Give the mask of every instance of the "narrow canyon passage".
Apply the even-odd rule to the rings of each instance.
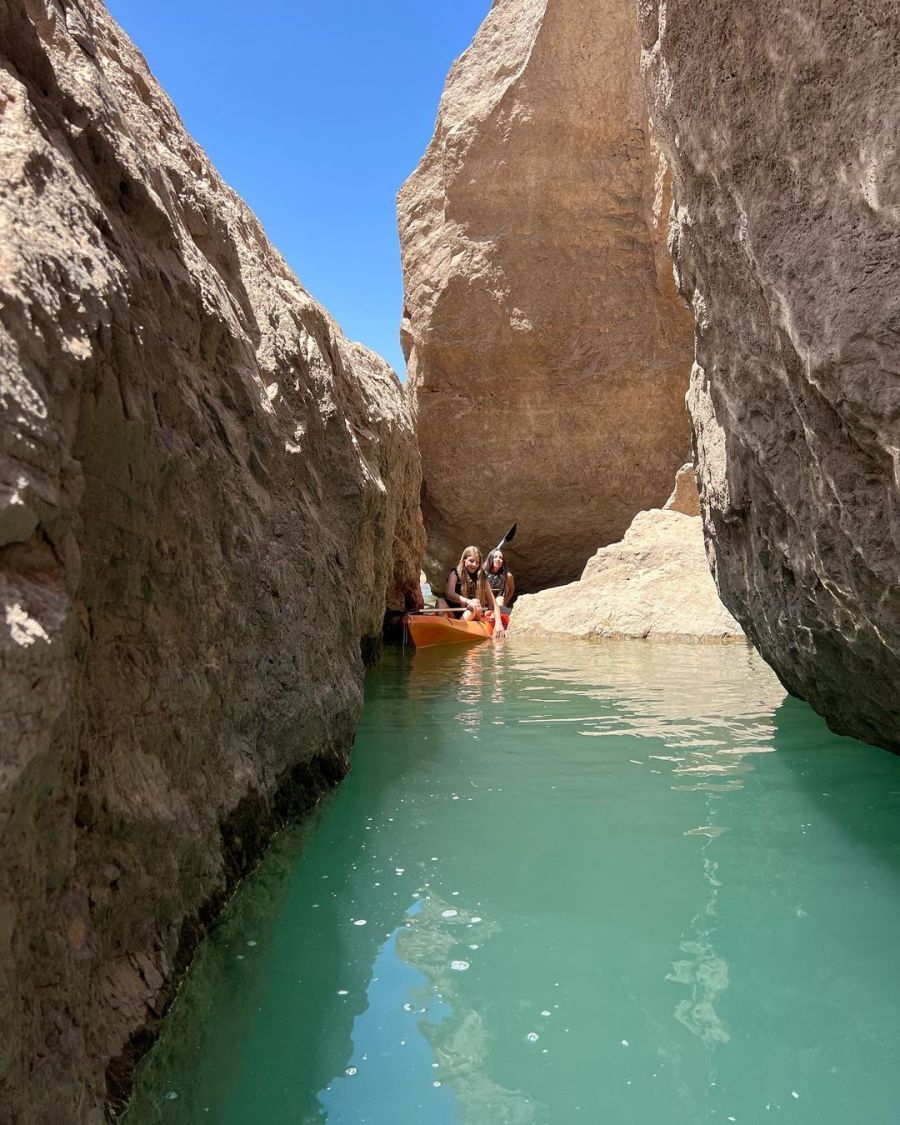
[[[746,647],[555,644],[511,639],[504,646],[420,653],[390,651],[371,673],[350,776],[310,822],[283,835],[259,872],[246,882],[199,954],[155,1048],[142,1064],[127,1125],[330,1123],[334,1125],[564,1125],[569,1122],[847,1122],[896,1120],[900,1106],[900,1077],[892,1057],[900,1026],[900,990],[889,936],[900,924],[900,760],[832,733],[807,705],[786,696],[770,670]]]

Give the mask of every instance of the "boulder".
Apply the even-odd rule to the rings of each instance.
[[[290,272],[251,213],[218,176],[133,47],[97,0],[0,0],[0,412],[0,731],[0,1007],[2,1014],[0,1121],[101,1123],[127,1093],[132,1065],[156,1025],[204,925],[283,820],[307,807],[344,772],[361,702],[362,648],[377,647],[385,606],[416,599],[423,537],[419,513],[420,465],[402,388],[386,363],[347,339]]]
[[[405,290],[402,331],[424,473],[423,510],[429,542],[425,570],[439,587],[467,543],[490,549],[515,520],[520,534],[510,554],[521,590],[577,578],[598,545],[620,539],[637,511],[664,503],[674,474],[689,450],[689,427],[683,403],[692,355],[691,317],[675,291],[666,240],[669,188],[668,173],[651,136],[639,65],[640,43],[634,6],[617,0],[496,0],[470,47],[449,72],[433,138],[420,164],[400,192],[398,208]]]
[[[530,635],[716,643],[744,640],[742,630],[720,601],[706,559],[701,520],[678,511],[656,509],[638,513],[621,542],[602,547],[587,564],[580,581],[518,598],[511,619],[510,632],[513,637]]]
[[[711,557],[721,597],[789,691],[809,701],[837,731],[900,751],[900,276],[900,187],[896,147],[900,124],[900,24],[895,3],[848,4],[842,0],[759,0],[640,0],[644,68],[656,127],[675,175],[674,255],[681,289],[695,311],[696,357],[689,394],[703,513]]]

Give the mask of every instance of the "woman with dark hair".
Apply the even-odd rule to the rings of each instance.
[[[511,601],[515,593],[515,584],[513,575],[507,568],[502,548],[497,548],[488,553],[484,566],[484,572],[488,583],[493,593],[497,607],[500,611],[508,613]]]
[[[464,620],[481,620],[488,610],[493,614],[495,635],[504,633],[504,626],[487,576],[482,565],[482,554],[477,546],[468,546],[463,551],[458,565],[452,569],[448,575],[445,592],[446,601],[451,606],[459,605],[465,609],[460,618]]]

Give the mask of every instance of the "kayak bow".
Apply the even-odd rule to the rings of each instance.
[[[491,638],[494,630],[493,621],[483,620],[476,621],[466,620],[457,620],[435,615],[423,614],[411,614],[404,619],[416,649],[439,645],[479,642]],[[504,625],[507,620],[504,614]]]

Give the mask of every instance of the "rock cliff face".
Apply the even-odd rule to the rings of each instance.
[[[4,616],[0,636],[0,1121],[98,1123],[127,1087],[131,1063],[210,912],[284,817],[304,807],[343,772],[361,702],[361,645],[376,642],[385,605],[416,595],[423,537],[418,506],[420,476],[411,423],[398,381],[382,361],[346,339],[296,281],[253,217],[193,143],[138,53],[96,0],[0,0],[0,592]]]
[[[440,584],[466,544],[473,542],[488,550],[517,519],[516,574],[522,590],[577,577],[597,546],[620,538],[638,510],[662,503],[690,446],[683,400],[691,364],[690,316],[675,292],[664,230],[669,206],[667,173],[649,133],[647,106],[639,72],[640,46],[635,9],[620,0],[496,0],[470,48],[454,65],[446,82],[433,141],[398,198],[406,304],[402,330],[423,464],[429,578]]]
[[[518,599],[512,618],[512,635],[529,635],[718,643],[744,640],[743,631],[721,602],[708,567],[693,467],[685,464],[676,476],[676,485],[664,509],[640,512],[621,541],[601,548],[587,564],[579,581]]]
[[[900,127],[900,23],[895,2],[849,3],[840,0],[745,3],[734,0],[640,0],[645,72],[652,97],[652,114],[675,173],[676,227],[674,250],[682,290],[695,309],[696,359],[689,395],[710,556],[722,597],[790,691],[808,700],[835,729],[900,751],[900,279],[900,186],[896,148]]]

